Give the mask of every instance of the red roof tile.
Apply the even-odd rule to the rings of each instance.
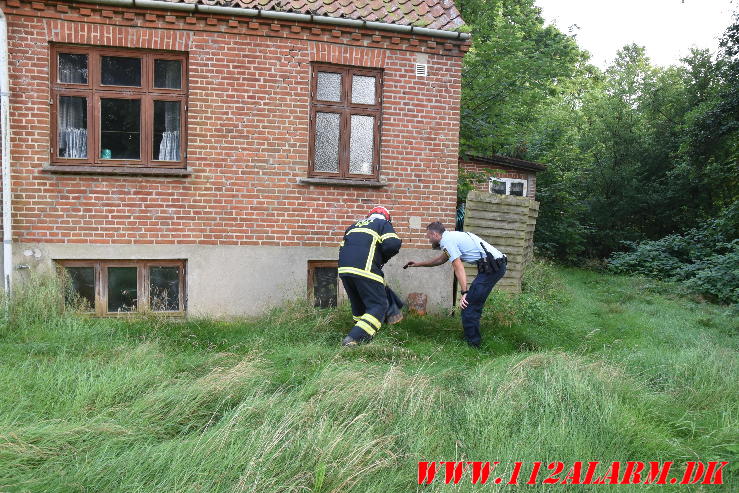
[[[453,31],[465,24],[452,0],[158,0],[176,3],[188,3],[268,10],[330,16],[391,23],[402,25],[412,25],[434,29]]]

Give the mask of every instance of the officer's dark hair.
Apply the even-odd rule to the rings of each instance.
[[[439,234],[443,234],[445,232],[445,228],[442,224],[441,222],[437,221],[431,223],[427,226],[427,230],[435,232]]]

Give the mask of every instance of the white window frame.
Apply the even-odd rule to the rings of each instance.
[[[523,197],[527,197],[528,189],[528,179],[509,178],[505,178],[491,177],[489,180],[489,193],[493,193],[493,185],[492,187],[494,181],[502,182],[506,184],[506,191],[505,195],[510,195],[511,185],[513,183],[523,183]]]

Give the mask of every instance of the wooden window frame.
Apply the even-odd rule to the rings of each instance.
[[[315,305],[314,292],[314,288],[315,268],[329,267],[338,269],[338,261],[334,260],[309,260],[307,270],[307,300],[313,305]],[[337,271],[337,283],[336,294],[337,306],[342,302],[343,296],[342,284]]]
[[[95,305],[92,311],[84,312],[100,316],[126,316],[138,313],[146,312],[183,317],[186,313],[186,260],[167,260],[55,260],[58,268],[62,269],[68,267],[93,267],[95,282]],[[108,282],[107,267],[137,267],[137,300],[136,309],[128,312],[111,312],[107,311],[108,303],[108,293],[107,288]],[[150,306],[150,267],[179,267],[179,304],[180,310],[174,311],[167,311],[163,310],[153,311]]]
[[[113,167],[154,168],[186,168],[187,154],[187,115],[188,87],[187,83],[188,65],[187,55],[182,53],[58,44],[53,44],[50,48],[50,97],[51,113],[50,158],[51,166],[75,166],[104,169]],[[105,98],[122,99],[137,99],[141,100],[140,113],[140,159],[104,159],[100,158],[101,105],[100,100]],[[58,116],[59,100],[61,96],[87,97],[87,147],[88,155],[85,159],[60,157],[58,145]],[[180,124],[179,161],[162,161],[153,159],[154,115],[154,101],[176,101],[180,103]],[[141,87],[102,85],[101,60],[102,56],[116,56],[141,59]],[[58,81],[58,57],[60,53],[69,54],[87,54],[88,66],[87,84],[62,83]],[[154,68],[155,60],[176,60],[181,62],[181,89],[154,88]]]
[[[309,138],[309,171],[308,176],[312,178],[326,178],[350,180],[375,181],[379,180],[380,168],[382,117],[382,104],[383,70],[318,63],[314,63],[312,67],[310,94]],[[315,170],[315,148],[316,116],[318,112],[340,114],[339,137],[338,172],[323,172]],[[350,143],[351,119],[352,115],[374,116],[373,147],[373,171],[371,175],[350,173]],[[341,94],[341,102],[317,101],[317,84],[319,72],[338,73],[342,75]],[[371,105],[355,103],[351,103],[352,75],[375,77],[375,104]]]

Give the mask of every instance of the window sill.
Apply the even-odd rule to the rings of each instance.
[[[312,185],[335,186],[363,187],[370,188],[381,188],[387,186],[388,182],[383,182],[376,180],[350,180],[330,178],[301,178],[297,182],[302,185]]]
[[[115,166],[106,167],[90,166],[62,165],[48,165],[41,170],[46,173],[57,174],[100,175],[109,175],[132,176],[140,175],[147,176],[185,177],[189,177],[192,173],[189,169],[177,168],[151,168],[137,167]]]

